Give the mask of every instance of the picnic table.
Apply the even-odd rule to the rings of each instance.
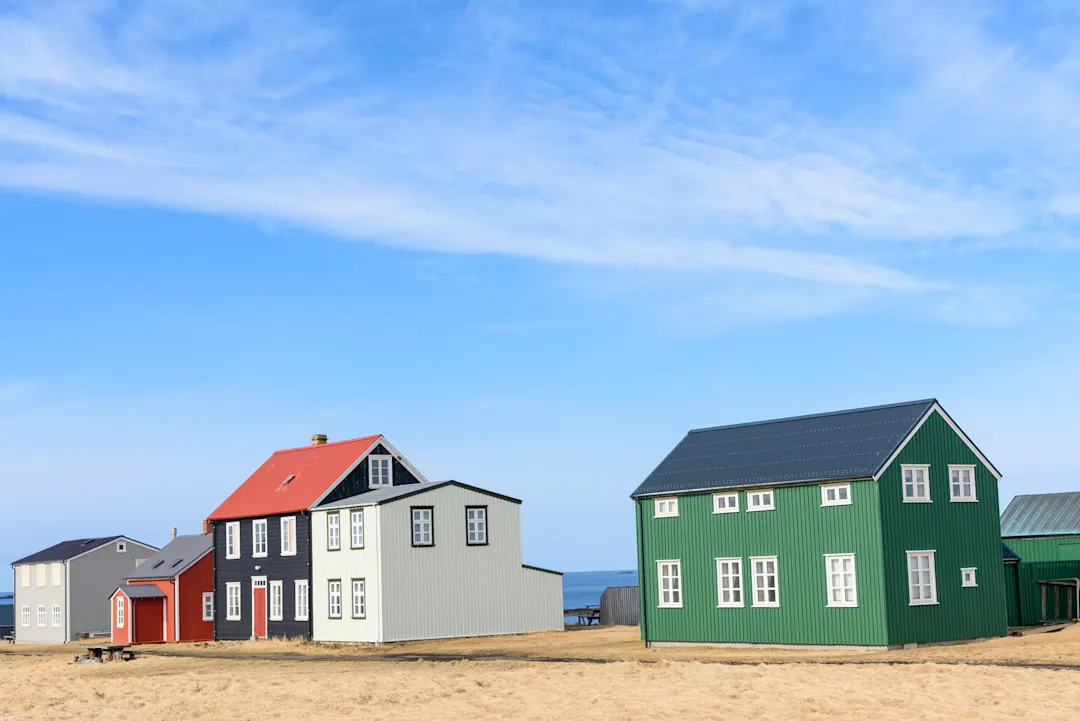
[[[126,644],[101,644],[86,646],[87,657],[99,661],[130,660],[134,658],[137,653]]]
[[[578,625],[592,625],[594,621],[599,623],[600,613],[598,606],[587,605],[587,606],[580,608],[564,609],[564,617],[572,617],[576,616],[578,620]]]
[[[10,644],[14,644],[15,640],[15,634],[11,633],[4,636],[3,640],[7,641]]]

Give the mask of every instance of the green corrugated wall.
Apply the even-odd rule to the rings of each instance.
[[[1018,570],[1019,564],[1014,562],[1004,563],[1003,571],[1004,585],[1006,601],[1007,617],[1007,623],[1009,627],[1021,626]]]
[[[740,513],[712,514],[712,493],[680,496],[678,518],[654,518],[653,498],[637,501],[641,574],[642,633],[650,641],[778,643],[797,644],[886,645],[878,484],[868,480],[851,483],[853,505],[822,507],[819,484],[776,489],[776,511],[746,512],[746,492],[740,492]],[[828,608],[824,554],[856,553],[858,608]],[[778,556],[779,608],[755,608],[751,605],[751,556]],[[744,608],[717,608],[716,557],[742,557],[743,579],[747,592]],[[683,608],[659,608],[656,560],[681,560],[684,593]]]
[[[889,645],[1002,636],[1008,631],[1001,546],[997,481],[941,416],[934,412],[879,478]],[[910,606],[905,553],[910,550],[934,550],[938,605]],[[930,464],[931,503],[903,503],[901,464]],[[950,503],[948,464],[975,464],[977,503]],[[978,587],[962,587],[960,568],[975,567]]]
[[[1018,538],[1009,538],[1003,539],[1024,562],[1073,561],[1080,560],[1080,537],[1074,536],[1050,536],[1048,537]]]
[[[1048,587],[1046,617],[1043,618],[1041,585],[1036,581],[1080,578],[1080,561],[1032,562],[1023,561],[1019,564],[1009,564],[1019,566],[1014,588],[1018,591],[1019,607],[1018,611],[1019,625],[1029,626],[1038,624],[1044,621],[1066,620],[1075,616],[1076,606],[1075,590],[1061,587]],[[1056,604],[1054,594],[1058,596]]]

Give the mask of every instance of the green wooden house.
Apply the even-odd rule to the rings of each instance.
[[[691,431],[635,491],[642,636],[647,645],[673,643],[716,643],[887,647],[1003,636],[1007,631],[997,483],[1001,475],[934,399]]]

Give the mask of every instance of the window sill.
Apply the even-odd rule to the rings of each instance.
[[[732,514],[740,512],[738,509],[727,509],[725,510],[714,510],[713,513],[715,515]]]
[[[309,617],[295,617],[294,620],[296,621],[300,621],[305,622],[309,621]]]
[[[744,604],[718,604],[716,608],[745,608]]]
[[[939,602],[935,600],[936,601],[927,601],[909,602],[909,606],[913,607],[918,606],[926,606],[939,605]]]
[[[956,503],[976,503],[979,501],[975,498],[951,498],[949,502]]]
[[[854,505],[849,501],[845,502],[823,503],[822,502],[821,507],[830,507],[843,506],[847,506]]]
[[[226,555],[225,558],[227,560],[239,560],[241,556],[235,555]]]
[[[858,608],[858,603],[827,603],[827,608]]]
[[[276,617],[270,616],[272,617],[268,617],[268,620],[274,622],[279,622],[283,621],[283,617]]]
[[[657,607],[663,609],[680,609],[683,607],[682,604],[662,604]]]
[[[298,554],[294,551],[295,552],[282,552],[281,551],[280,556],[284,557],[288,557],[295,556]]]
[[[654,515],[654,519],[665,518],[673,518],[678,517],[678,514],[663,514],[661,515]]]
[[[364,550],[365,546],[364,545],[360,545],[358,546],[351,546],[350,545],[349,550]]]
[[[910,499],[906,498],[902,500],[906,504],[927,504],[932,503],[932,499]]]
[[[748,508],[746,512],[758,512],[771,511],[775,510],[775,507],[763,507],[761,508]]]
[[[238,616],[227,616],[226,619],[228,621],[242,621],[242,617]]]
[[[265,558],[269,557],[267,553],[263,553],[257,554],[253,553],[251,557],[254,559]]]

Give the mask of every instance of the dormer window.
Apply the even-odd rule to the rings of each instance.
[[[369,488],[388,487],[392,485],[392,460],[390,456],[369,456]]]

